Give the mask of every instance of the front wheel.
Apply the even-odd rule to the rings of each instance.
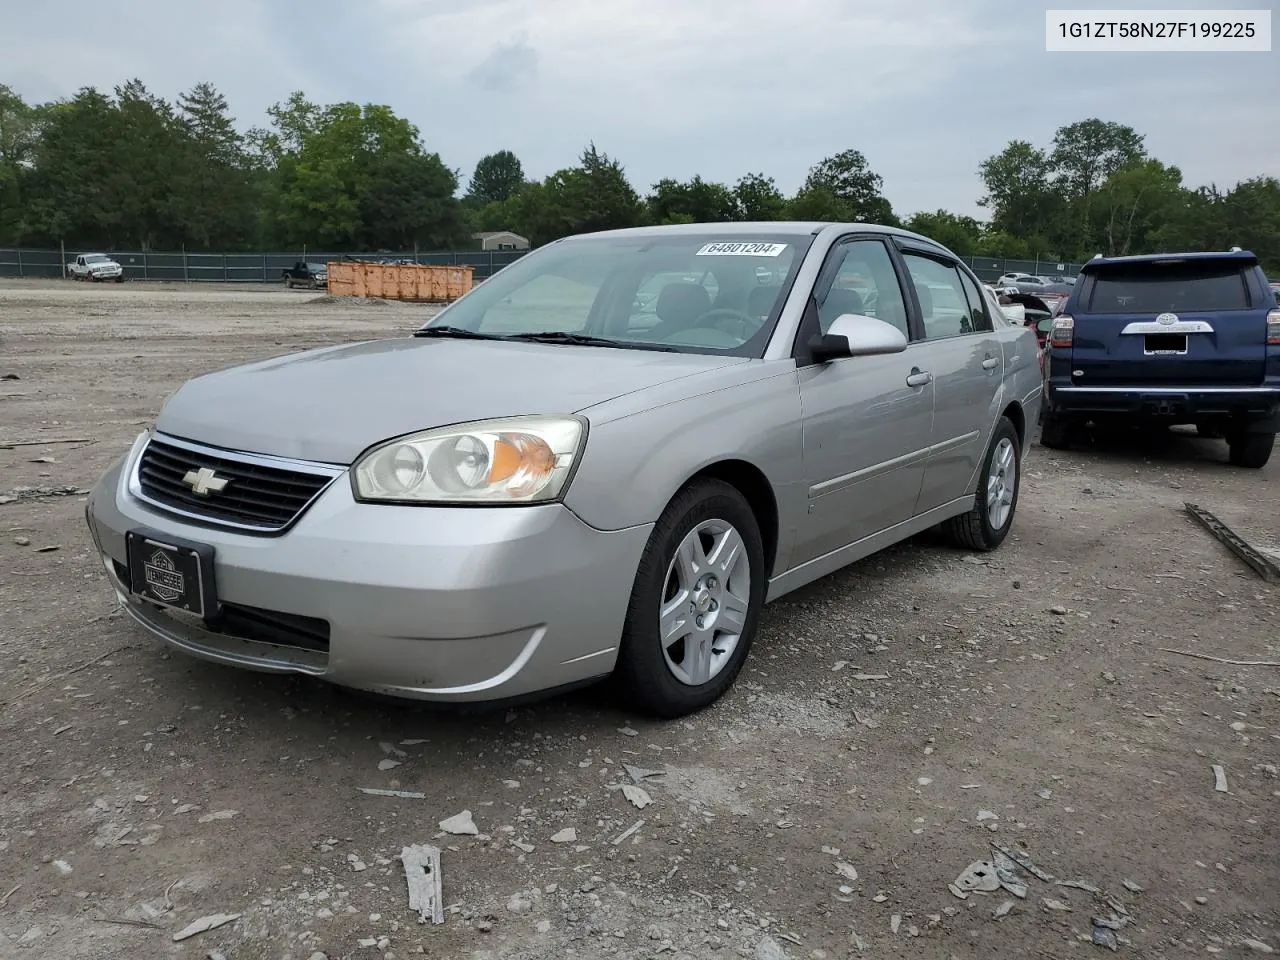
[[[756,632],[767,584],[763,545],[756,518],[740,491],[718,479],[691,483],[672,500],[656,524],[639,565],[630,600],[615,675],[625,697],[639,710],[668,719],[686,715],[714,703],[732,685],[744,662]]]
[[[952,540],[962,547],[985,552],[996,549],[1007,536],[1012,525],[1020,487],[1020,441],[1016,429],[1007,417],[1002,417],[997,425],[987,452],[973,506],[969,511],[948,521],[945,528]]]
[[[1274,448],[1276,433],[1244,433],[1229,438],[1229,458],[1232,465],[1259,470],[1268,463]]]

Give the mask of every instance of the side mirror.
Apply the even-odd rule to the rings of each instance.
[[[897,328],[877,318],[855,314],[845,314],[836,318],[827,333],[811,338],[808,345],[815,361],[822,362],[848,357],[887,355],[904,352],[909,344],[906,336]]]

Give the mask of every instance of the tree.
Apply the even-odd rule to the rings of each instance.
[[[16,242],[23,232],[27,211],[24,201],[23,181],[28,177],[33,156],[39,137],[39,111],[27,105],[22,98],[7,86],[0,84],[0,243]]]
[[[860,222],[895,225],[897,220],[888,201],[881,194],[883,179],[871,170],[864,155],[855,149],[849,149],[824,159],[811,168],[801,191],[824,190],[842,202],[848,219]]]
[[[1015,140],[1010,142],[1000,153],[984,160],[978,169],[986,191],[978,203],[992,210],[992,224],[998,231],[1015,236],[1048,233],[1063,207],[1061,201],[1053,192],[1050,182],[1051,165],[1047,155],[1027,142]]]
[[[1182,200],[1181,172],[1175,167],[1167,167],[1155,160],[1140,160],[1114,171],[1094,192],[1091,206],[1093,217],[1091,234],[1104,240],[1104,252],[1109,256],[1126,255],[1151,246],[1150,236],[1160,224],[1168,220],[1170,211]]]
[[[752,173],[739,178],[733,192],[743,219],[749,221],[772,221],[782,219],[786,216],[786,200],[776,186],[773,178],[757,173]]]
[[[1102,242],[1093,231],[1093,197],[1105,179],[1123,168],[1131,167],[1145,158],[1143,138],[1130,127],[1117,123],[1092,118],[1060,127],[1055,134],[1049,160],[1053,175],[1053,186],[1066,201],[1072,215],[1067,220],[1073,226],[1064,234],[1066,238],[1080,253]]]
[[[362,226],[356,238],[357,246],[367,249],[388,248],[406,250],[416,245],[439,248],[452,247],[465,231],[460,204],[453,198],[458,184],[457,175],[444,164],[438,154],[414,151],[389,153],[376,159],[361,194],[358,207]]]
[[[982,235],[982,227],[976,220],[970,217],[956,215],[944,210],[938,210],[931,213],[916,213],[905,222],[904,228],[930,238],[943,245],[961,257],[969,257],[976,254]]]
[[[826,222],[847,222],[857,220],[844,200],[838,197],[826,186],[805,186],[787,203],[787,218],[792,220]]]
[[[245,156],[243,139],[236,129],[225,97],[209,83],[200,83],[178,98],[178,116],[186,131],[186,154],[177,189],[179,214],[187,241],[207,249],[234,247],[257,238],[254,220],[257,204],[255,185]]]
[[[683,222],[687,223],[704,222],[724,222],[742,219],[741,210],[736,195],[722,184],[705,181],[699,176],[694,176],[690,181],[680,182],[673,179],[664,179],[655,184],[646,202],[650,219],[657,224]]]
[[[508,201],[524,185],[525,181],[522,165],[517,156],[510,150],[502,150],[482,157],[477,163],[469,185],[468,196],[478,208],[491,203]]]

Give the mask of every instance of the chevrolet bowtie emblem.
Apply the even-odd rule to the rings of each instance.
[[[205,496],[211,493],[221,492],[227,485],[227,479],[218,477],[214,470],[203,467],[198,470],[189,470],[183,478],[183,482],[191,488],[198,495]]]

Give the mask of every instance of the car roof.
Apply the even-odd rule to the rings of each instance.
[[[767,235],[800,237],[816,235],[827,228],[835,226],[852,231],[887,234],[920,240],[934,246],[941,246],[930,238],[899,228],[885,225],[855,222],[846,223],[834,221],[785,221],[713,222],[657,225],[588,232],[565,237],[560,242],[589,237],[619,236],[649,237],[678,236],[685,234],[737,236]]]
[[[1229,251],[1205,251],[1136,255],[1117,257],[1095,257],[1081,268],[1082,273],[1095,272],[1099,269],[1114,266],[1183,262],[1236,262],[1243,266],[1248,265],[1256,265],[1258,261],[1255,253],[1245,250],[1233,250]]]

